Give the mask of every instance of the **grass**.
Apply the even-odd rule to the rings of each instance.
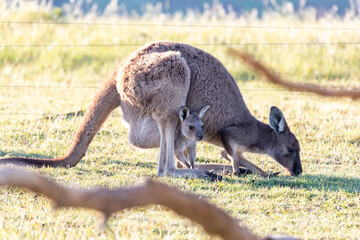
[[[276,86],[265,83],[264,79],[227,55],[225,46],[203,45],[199,47],[218,57],[236,79],[250,111],[258,118],[266,122],[270,106],[275,105],[282,109],[292,130],[300,142],[304,174],[296,178],[287,176],[280,166],[268,157],[250,154],[248,158],[267,171],[283,171],[277,178],[263,179],[254,175],[236,177],[224,176],[224,181],[215,183],[202,179],[175,179],[166,177],[157,179],[184,191],[199,195],[218,207],[223,209],[260,236],[283,233],[305,239],[357,239],[360,235],[360,195],[360,102],[347,99],[335,99],[316,96],[311,94],[282,91]],[[67,113],[86,109],[96,90],[111,70],[138,47],[0,47],[0,130],[0,156],[13,155],[39,157],[53,157],[63,155],[71,143],[75,131],[82,117],[66,118],[47,118],[42,113]],[[99,228],[101,221],[94,212],[81,209],[52,210],[50,202],[41,196],[16,189],[0,188],[0,239],[210,239],[200,227],[159,206],[131,209],[120,212],[110,218],[109,225],[113,232]],[[29,44],[81,44],[144,43],[148,41],[161,39],[179,41],[192,44],[209,43],[316,42],[360,42],[359,31],[336,30],[270,29],[168,27],[103,26],[16,24],[0,23],[0,45]],[[132,186],[141,183],[146,175],[155,178],[158,150],[139,150],[131,147],[127,139],[127,129],[121,122],[121,110],[117,109],[109,118],[95,138],[83,160],[73,169],[31,169],[67,186],[83,188],[104,187],[108,188]],[[337,87],[360,87],[359,45],[282,45],[278,46],[258,45],[237,46],[236,48],[251,53],[291,80]],[[304,12],[303,17],[293,14],[267,13],[262,20],[249,16],[234,18],[207,19],[213,24],[231,25],[254,24],[280,26],[348,27],[358,26],[358,18],[329,17],[317,21],[311,12]],[[29,21],[59,19],[59,10],[29,4],[20,9],[6,8],[0,4],[0,20]],[[116,16],[110,18],[85,16],[80,19],[64,18],[59,20],[74,21],[187,24],[194,21],[190,15],[180,19],[159,15],[146,18],[127,19]],[[198,162],[226,163],[220,158],[220,149],[200,142],[197,150]],[[196,21],[206,24],[207,15],[196,16]],[[5,87],[9,86],[26,85],[30,87]]]

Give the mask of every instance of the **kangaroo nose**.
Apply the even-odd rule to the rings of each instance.
[[[198,141],[201,141],[203,139],[203,135],[199,135],[197,138]]]
[[[297,168],[299,169],[295,169],[294,174],[296,176],[300,175],[302,172],[302,168]]]

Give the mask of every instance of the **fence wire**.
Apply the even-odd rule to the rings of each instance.
[[[40,116],[44,117],[44,120],[49,119],[46,117],[50,117],[53,119],[60,118],[58,119],[72,118],[81,117],[84,115],[82,114],[78,114],[78,112],[64,113],[53,113],[29,112],[0,112],[0,115],[11,115],[32,116]],[[316,117],[312,118],[294,117],[286,117],[286,119],[292,120],[313,121],[311,120],[324,121],[360,121],[360,117],[348,118],[328,118]],[[110,117],[120,117],[124,115],[118,114],[111,114]],[[260,119],[264,117],[258,116],[256,118]],[[36,119],[39,120],[41,119]]]
[[[312,46],[310,45],[317,46],[322,46],[345,45],[349,45],[356,46],[360,45],[360,42],[265,42],[261,43],[260,42],[256,43],[187,43],[194,46],[294,46],[299,45]],[[58,48],[59,47],[64,48],[87,47],[139,47],[144,45],[147,43],[112,43],[110,44],[4,44],[0,45],[0,48],[37,48],[54,47]]]
[[[116,23],[94,22],[71,22],[29,21],[0,21],[0,24],[25,24],[32,25],[36,24],[45,25],[67,25],[90,26],[113,26],[146,27],[173,27],[196,28],[222,28],[257,29],[295,30],[332,30],[355,31],[360,31],[360,27],[327,27],[297,26],[267,26],[245,25],[215,25],[193,24],[158,24],[136,23]],[[188,43],[197,46],[288,46],[297,45],[312,46],[351,45],[356,46],[360,45],[360,42],[259,42],[255,43]],[[137,47],[142,46],[146,43],[112,43],[108,44],[1,44],[0,48],[35,48],[58,47],[64,48],[85,47]],[[89,89],[96,89],[96,86],[66,86],[44,85],[0,85],[0,88],[38,88]],[[58,117],[66,116],[68,114],[58,113],[44,113],[10,112],[0,112],[0,115],[42,116],[45,117],[49,116]],[[314,120],[319,121],[360,121],[360,117],[350,118],[323,118],[319,117],[315,118],[309,118],[287,117],[287,119],[296,120],[310,121]],[[241,89],[241,91],[248,92],[277,92],[300,93],[311,96],[312,94],[300,91],[294,91],[279,89]],[[123,116],[118,114],[111,114],[112,117],[118,117]]]
[[[26,24],[31,25],[35,24],[46,25],[68,25],[91,26],[118,26],[141,27],[174,27],[197,28],[227,28],[260,29],[272,29],[293,30],[291,29],[298,30],[333,30],[356,31],[360,31],[360,27],[325,27],[303,26],[278,26],[264,25],[266,26],[260,25],[226,25],[204,24],[160,24],[138,23],[117,23],[95,22],[72,22],[62,21],[58,22],[50,21],[9,21],[5,20],[0,22],[0,24]]]
[[[72,86],[52,85],[0,85],[0,89],[3,88],[17,89],[20,88],[31,89],[35,88],[44,89],[54,89],[58,90],[63,89],[65,90],[70,89],[98,89],[101,87],[99,86]],[[240,88],[241,93],[242,92],[270,92],[285,93],[289,93],[293,94],[294,93],[299,95],[312,96],[318,96],[315,94],[310,92],[297,90],[276,89],[264,88]],[[241,81],[236,79],[235,79],[235,81]],[[360,89],[359,91],[354,91],[360,93]]]
[[[0,88],[45,88],[64,89],[97,89],[100,87],[92,86],[71,86],[53,85],[0,85]],[[281,92],[302,93],[307,94],[307,92],[303,91],[294,91],[282,89],[275,89],[257,88],[242,88],[239,90],[243,91],[252,92]],[[238,81],[240,80],[235,80]]]

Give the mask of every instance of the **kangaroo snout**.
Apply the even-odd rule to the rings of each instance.
[[[292,175],[291,173],[292,176],[296,176],[300,175],[303,171],[301,166],[299,168],[298,166],[295,170],[294,168]]]
[[[296,177],[302,173],[302,169],[297,169],[295,170],[290,172],[290,175]]]
[[[297,169],[296,168],[295,172],[298,176],[299,175],[301,174],[303,170],[302,171],[302,167],[301,167]]]
[[[198,135],[200,136],[197,136],[196,140],[199,141],[203,140],[203,135]]]
[[[293,166],[291,171],[289,171],[290,175],[295,177],[299,175],[303,172],[302,166],[299,158],[295,160],[295,162],[294,166]]]

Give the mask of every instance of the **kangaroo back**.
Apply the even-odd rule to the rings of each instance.
[[[70,166],[71,167],[75,166],[85,154],[91,141],[100,128],[103,123],[111,112],[120,105],[120,97],[116,89],[116,79],[117,71],[114,71],[108,78],[104,84],[97,92],[85,114],[68,153],[61,157],[53,159],[44,159],[22,158],[17,157],[0,159],[0,164],[7,164],[9,163],[17,165],[31,165],[39,167],[43,166],[64,167]]]

